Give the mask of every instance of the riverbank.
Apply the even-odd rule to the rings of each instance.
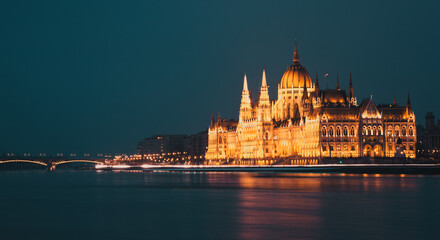
[[[384,174],[429,174],[440,175],[440,165],[434,164],[321,164],[319,165],[262,165],[258,166],[252,165],[222,165],[218,166],[204,165],[194,166],[196,165],[143,165],[139,166],[121,165],[97,165],[94,169],[101,170],[105,170],[110,171],[114,170],[118,171],[123,170],[137,170],[150,171],[191,172],[275,172],[322,173],[351,173]]]

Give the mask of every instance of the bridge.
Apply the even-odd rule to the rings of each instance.
[[[92,159],[7,159],[5,160],[0,160],[0,165],[2,164],[15,163],[26,163],[35,164],[43,166],[47,168],[47,170],[54,171],[58,165],[73,163],[86,163],[99,164],[104,162],[104,159],[90,160]]]

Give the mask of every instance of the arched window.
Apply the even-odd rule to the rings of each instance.
[[[351,127],[350,134],[351,136],[355,136],[355,128],[353,127]]]
[[[409,129],[409,136],[413,136],[413,129],[411,126]]]
[[[399,136],[399,127],[397,126],[396,125],[394,135],[397,136]]]
[[[341,130],[339,126],[336,128],[336,135],[339,136],[341,135]]]
[[[388,136],[391,136],[392,134],[392,128],[390,125],[388,128]]]
[[[265,139],[268,140],[269,140],[269,133],[267,131],[265,134]]]
[[[372,129],[372,135],[377,135],[376,127],[375,125]]]
[[[367,131],[365,126],[363,126],[362,133],[362,135],[367,135]]]
[[[403,127],[401,133],[402,131],[402,136],[406,136],[406,129],[407,128]]]
[[[378,128],[378,135],[381,135],[379,136],[383,135],[382,127],[380,125]]]
[[[343,130],[343,136],[347,136],[348,134],[348,130],[346,126],[345,126]]]
[[[322,130],[322,135],[324,138],[327,134],[327,132],[326,127],[323,127]]]
[[[367,135],[372,135],[372,130],[371,126],[368,126],[368,131]]]
[[[333,127],[330,127],[329,132],[329,136],[333,136],[334,132],[333,131]]]

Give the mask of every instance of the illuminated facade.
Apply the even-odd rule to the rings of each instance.
[[[348,94],[339,85],[338,76],[336,89],[330,90],[323,90],[319,88],[318,75],[314,83],[307,71],[300,63],[296,43],[293,62],[287,69],[278,85],[278,100],[270,101],[265,71],[263,70],[261,86],[258,99],[253,102],[248,87],[247,78],[245,74],[238,121],[222,120],[219,113],[217,122],[212,118],[208,133],[208,149],[205,156],[209,164],[218,164],[226,161],[249,162],[260,164],[272,164],[281,159],[304,159],[303,164],[315,164],[320,158],[347,157],[394,157],[398,148],[398,155],[405,154],[406,157],[415,158],[416,148],[415,116],[411,106],[409,98],[406,107],[401,107],[395,104],[376,106],[371,97],[364,100],[359,104],[354,94],[351,73],[349,84]]]

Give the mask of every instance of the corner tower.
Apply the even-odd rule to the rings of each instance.
[[[248,90],[247,77],[245,72],[244,79],[243,88],[241,102],[240,106],[239,121],[241,122],[252,118],[252,104],[249,89]]]
[[[258,102],[258,120],[260,121],[267,122],[271,121],[271,106],[269,97],[269,93],[267,84],[266,77],[265,69],[263,67],[262,80]]]

